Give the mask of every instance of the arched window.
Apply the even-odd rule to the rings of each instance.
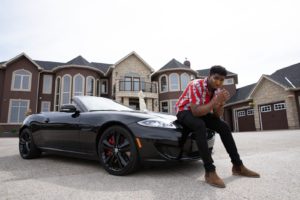
[[[95,79],[93,77],[89,76],[86,78],[86,95],[91,96],[95,95],[94,94],[94,89]]]
[[[11,90],[18,91],[30,91],[31,89],[31,87],[32,73],[26,70],[22,69],[21,69],[13,72],[12,79]]]
[[[176,73],[172,73],[172,75],[171,73],[169,77],[170,87],[170,91],[178,91],[179,89],[179,75]]]
[[[73,79],[74,80],[73,83],[73,96],[80,96],[84,95],[84,76],[80,74],[76,74]]]
[[[187,73],[183,73],[182,75],[181,73],[181,90],[183,91],[187,86],[190,80],[190,78],[188,74]]]
[[[62,105],[66,104],[70,104],[71,96],[71,81],[72,79],[70,75],[64,75],[62,79],[63,81],[63,85],[62,83],[63,88],[62,93]]]
[[[160,84],[160,92],[167,92],[168,91],[168,87],[167,76],[166,75],[162,75],[160,78],[160,82],[159,80]]]
[[[55,83],[55,108],[54,106],[55,111],[58,111],[60,106],[60,100],[61,84],[61,78],[59,77],[57,77]]]

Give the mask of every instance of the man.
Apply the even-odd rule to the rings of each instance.
[[[198,148],[203,160],[205,171],[205,181],[209,184],[216,187],[225,188],[225,185],[222,179],[217,175],[211,154],[208,148],[206,136],[206,128],[209,128],[219,133],[226,150],[230,157],[233,165],[232,170],[233,175],[238,175],[243,176],[260,178],[259,174],[246,168],[243,164],[238,153],[235,142],[229,127],[220,117],[223,115],[225,101],[226,102],[230,97],[229,93],[226,89],[222,88],[224,79],[227,75],[227,72],[225,68],[221,66],[214,66],[211,67],[209,76],[204,79],[196,79],[190,82],[176,104],[177,118],[180,123],[191,129],[195,136]]]

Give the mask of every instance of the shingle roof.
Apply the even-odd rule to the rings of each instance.
[[[236,92],[230,99],[227,103],[228,104],[230,104],[241,101],[246,100],[253,88],[255,87],[256,83],[252,84],[251,84],[237,89]]]
[[[98,63],[94,62],[90,63],[95,67],[99,69],[105,73],[107,72],[112,64]]]
[[[288,88],[293,88],[293,84],[296,88],[299,88],[300,86],[300,63],[299,63],[292,65],[278,70],[269,76],[269,77],[275,81]],[[292,85],[288,82],[290,81],[292,83]]]
[[[210,68],[206,69],[198,70],[196,70],[200,76],[208,76],[210,71]],[[236,75],[236,73],[231,72],[227,70],[227,76],[234,75]]]
[[[77,56],[77,57],[71,60],[66,63],[60,62],[44,61],[34,60],[39,66],[46,70],[51,70],[56,67],[58,66],[67,65],[80,65],[92,67],[102,71],[102,72],[106,73],[109,69],[109,68],[112,64],[101,63],[93,62],[89,62],[84,58],[81,56]],[[0,64],[1,64],[6,62],[1,62]]]
[[[47,70],[51,70],[55,67],[66,64],[64,63],[58,62],[46,61],[42,61],[34,60],[36,63],[44,69]]]
[[[190,69],[191,68],[181,63],[175,59],[174,58],[166,64],[160,69],[158,71],[169,69],[173,69],[184,68]]]

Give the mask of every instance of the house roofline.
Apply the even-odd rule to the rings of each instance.
[[[134,55],[139,59],[145,64],[147,68],[149,68],[151,72],[152,72],[156,71],[143,59],[134,51],[130,52],[129,54],[122,58],[113,65],[115,66],[119,64],[123,61],[127,59],[129,56]]]
[[[2,64],[2,67],[5,68],[7,67],[7,65],[23,56],[26,58],[35,65],[38,69],[39,70],[43,70],[43,68],[39,65],[26,54],[23,52],[22,53],[14,57]]]

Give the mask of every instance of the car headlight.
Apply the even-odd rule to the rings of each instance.
[[[176,129],[176,127],[170,120],[158,118],[153,118],[155,119],[147,119],[142,121],[136,122],[139,124],[143,126],[152,127],[165,128]]]

